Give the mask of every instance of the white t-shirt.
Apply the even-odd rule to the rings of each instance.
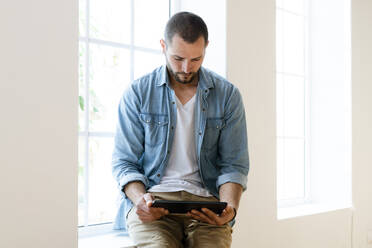
[[[174,192],[183,190],[196,195],[208,197],[208,196],[212,196],[207,189],[203,187],[198,168],[196,154],[194,122],[194,113],[196,98],[196,93],[188,102],[183,105],[176,96],[177,114],[177,123],[174,136],[173,143],[169,160],[163,176],[159,184],[152,187],[147,191],[151,192]]]

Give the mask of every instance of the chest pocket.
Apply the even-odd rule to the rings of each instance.
[[[150,146],[156,146],[165,142],[167,134],[168,122],[168,116],[164,115],[154,114],[145,114],[141,113],[140,115],[140,119],[144,128],[145,136],[145,143]]]
[[[221,130],[225,125],[223,118],[208,118],[206,122],[206,126],[205,131],[203,142],[203,149],[212,150],[217,149],[218,142]]]

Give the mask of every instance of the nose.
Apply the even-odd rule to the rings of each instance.
[[[190,73],[191,71],[191,62],[186,60],[184,60],[182,65],[182,69],[184,73]]]

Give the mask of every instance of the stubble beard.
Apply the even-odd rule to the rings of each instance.
[[[192,83],[198,74],[199,70],[197,72],[193,72],[188,74],[181,72],[174,72],[171,67],[168,61],[166,61],[166,63],[168,71],[174,79],[178,82],[182,84],[188,84]],[[179,76],[181,75],[191,75],[190,79],[188,80],[184,80]]]

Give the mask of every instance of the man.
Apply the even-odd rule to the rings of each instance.
[[[173,16],[166,25],[164,40],[160,41],[166,61],[166,66],[159,67],[149,74],[135,81],[125,93],[119,105],[119,119],[113,156],[113,174],[121,189],[123,198],[118,213],[115,225],[117,229],[127,229],[137,247],[230,247],[232,227],[237,212],[242,191],[246,188],[247,176],[249,167],[245,115],[240,93],[237,88],[218,75],[202,67],[208,40],[207,26],[199,16],[188,12],[182,12]],[[219,216],[208,209],[195,210],[183,215],[170,214],[167,209],[151,207],[153,199],[207,201],[223,201],[229,204]]]

